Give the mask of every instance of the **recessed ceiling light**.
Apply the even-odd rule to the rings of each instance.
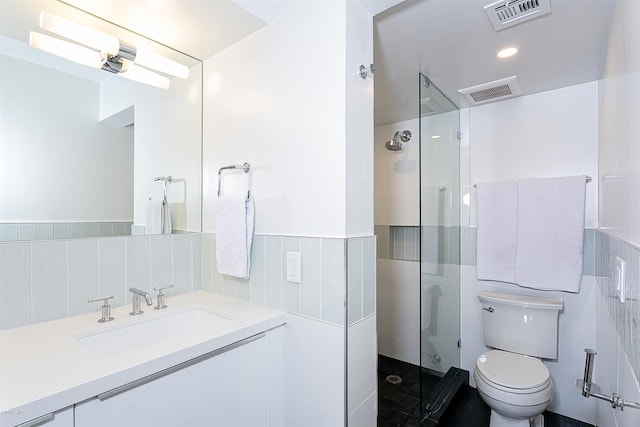
[[[518,52],[518,48],[516,47],[508,47],[501,50],[497,53],[497,57],[500,58],[506,58],[510,57],[514,55]]]

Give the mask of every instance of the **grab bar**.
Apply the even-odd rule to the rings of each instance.
[[[246,163],[226,166],[220,168],[218,172],[218,190],[217,194],[219,198],[221,195],[221,184],[222,172],[226,170],[235,169],[242,169],[244,173],[248,173],[250,169],[250,167],[249,163],[245,162]],[[247,196],[249,196],[249,191],[248,189]]]
[[[605,395],[600,393],[600,389],[598,385],[591,382],[594,360],[595,356],[597,352],[591,349],[585,348],[586,355],[584,376],[582,380],[576,380],[576,386],[582,390],[582,395],[585,397],[594,397],[603,400],[608,401],[613,409],[618,408],[618,406],[622,412],[626,406],[635,409],[640,409],[640,403],[626,401],[618,394],[614,392],[611,396]]]
[[[592,177],[588,176],[586,176],[586,182],[587,184],[591,182],[592,182]],[[474,184],[473,187],[476,188],[477,188],[477,184]]]

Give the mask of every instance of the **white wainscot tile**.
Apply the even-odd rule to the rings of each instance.
[[[108,295],[99,295],[98,276],[99,269],[98,244],[98,239],[81,239],[77,240],[69,240],[68,245],[68,290],[69,316],[95,311],[100,304],[88,304],[87,299],[102,296],[110,296]],[[108,304],[114,304],[111,299]]]
[[[33,242],[32,268],[33,322],[44,321],[67,317],[67,240],[59,241]]]
[[[351,413],[377,390],[377,352],[376,329],[376,316],[371,316],[349,327],[347,332],[348,342],[347,346],[348,352],[348,412]]]
[[[295,315],[289,313],[287,324],[285,346],[286,386],[300,395],[313,402],[318,403],[332,411],[344,414],[344,332],[344,328]]]
[[[583,377],[584,365],[579,369],[567,369],[558,365],[553,366],[549,363],[545,363],[550,371],[554,385],[554,397],[548,410],[559,414],[591,424],[595,423],[595,399],[582,397],[581,391],[575,386],[575,380]]]

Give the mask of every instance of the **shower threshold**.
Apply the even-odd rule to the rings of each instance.
[[[451,367],[438,384],[422,402],[421,413],[421,420],[420,425],[423,427],[433,427],[438,426],[441,419],[453,399],[461,388],[469,383],[469,372],[462,369]]]

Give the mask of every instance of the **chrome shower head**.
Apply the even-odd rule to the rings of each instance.
[[[396,131],[392,139],[385,142],[385,148],[391,151],[403,151],[404,147],[404,143],[410,141],[412,134],[408,129],[403,131]]]

